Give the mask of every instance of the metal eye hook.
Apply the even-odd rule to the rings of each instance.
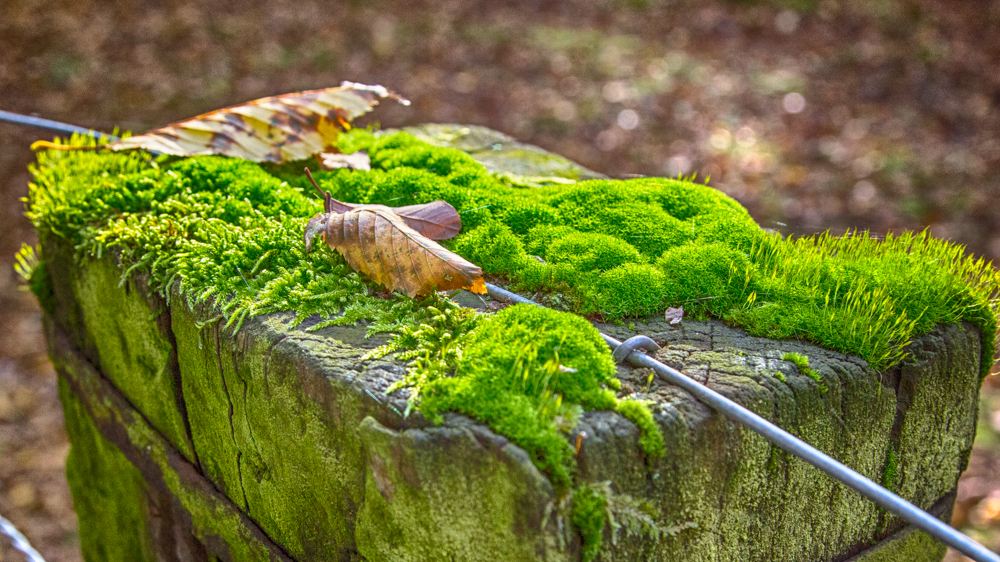
[[[653,340],[647,336],[643,335],[637,335],[624,341],[613,351],[612,356],[617,365],[624,363],[632,352],[638,349],[654,352],[660,349],[660,346]]]

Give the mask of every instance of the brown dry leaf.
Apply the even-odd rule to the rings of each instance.
[[[452,238],[460,232],[462,225],[460,216],[454,207],[445,201],[437,200],[428,203],[398,207],[390,207],[378,205],[366,205],[367,207],[384,209],[399,215],[408,226],[423,236],[435,240],[443,240]],[[311,173],[306,169],[309,179],[324,198],[324,209],[326,213],[344,213],[361,206],[357,204],[344,203],[332,198],[331,193],[322,191],[313,179]]]
[[[410,297],[429,294],[436,290],[448,290],[464,288],[483,295],[486,291],[481,268],[467,261],[419,233],[404,222],[402,218],[387,207],[378,205],[358,205],[343,213],[322,213],[310,220],[305,233],[306,250],[310,252],[313,236],[322,233],[328,245],[343,255],[351,267],[391,290],[399,289]]]
[[[324,212],[318,214],[308,222],[304,235],[306,253],[311,251],[313,238],[318,234],[322,234],[328,245],[342,254],[352,268],[367,275],[390,290],[402,289],[410,298],[437,290],[465,288],[477,294],[487,294],[481,268],[442,247],[430,238],[442,239],[454,237],[461,230],[461,220],[455,209],[445,201],[395,208],[379,205],[364,205],[344,203],[332,198],[331,194],[320,189],[307,167],[305,171],[314,186],[324,197]]]
[[[322,152],[329,147],[341,129],[348,129],[351,120],[366,113],[383,98],[392,98],[407,106],[409,102],[379,85],[372,86],[344,81],[340,87],[308,91],[263,98],[244,104],[213,111],[142,134],[110,143],[107,147],[113,150],[144,149],[169,155],[190,156],[215,154],[238,157],[258,162],[280,163],[305,159]]]

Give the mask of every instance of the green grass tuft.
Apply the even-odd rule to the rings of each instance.
[[[819,372],[811,368],[808,357],[794,353],[786,353],[782,356],[782,360],[791,362],[796,365],[800,372],[818,383],[822,394],[828,391],[827,385],[823,382],[822,376]]]

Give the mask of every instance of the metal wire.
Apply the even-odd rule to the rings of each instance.
[[[895,494],[735,402],[680,372],[638,351],[631,351],[625,360],[634,366],[652,369],[660,378],[687,391],[700,401],[733,420],[757,433],[775,445],[803,460],[945,544],[957,550],[977,562],[1000,562],[1000,557],[973,540]],[[542,306],[537,303],[491,284],[486,283],[488,295],[497,300]],[[613,351],[623,343],[603,333],[602,337]]]
[[[0,515],[0,531],[11,539],[14,547],[25,555],[29,562],[46,562],[38,551],[34,549],[24,535],[7,519]]]
[[[118,140],[118,137],[90,129],[47,119],[0,110],[0,121],[5,121],[10,123],[28,126],[72,134],[74,133],[91,136],[97,138],[103,137],[111,141]]]
[[[977,562],[1000,562],[1000,557],[973,540],[902,498],[735,402],[703,385],[684,374],[638,351],[631,351],[625,359],[634,366],[650,368],[662,379],[691,393],[695,398],[760,435],[785,451],[798,457],[945,544],[957,550]],[[89,129],[49,120],[0,110],[0,121],[32,126],[63,132],[84,134],[116,141],[117,137]],[[503,302],[542,305],[487,282],[486,287],[491,297]],[[5,532],[10,528],[35,555],[26,552],[32,562],[45,562],[16,529],[0,516],[0,524]],[[623,343],[603,333],[602,337],[613,352]]]

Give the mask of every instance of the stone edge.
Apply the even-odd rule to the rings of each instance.
[[[102,436],[118,448],[139,471],[150,485],[177,498],[184,509],[183,524],[202,540],[211,553],[224,560],[233,560],[226,535],[231,538],[233,532],[263,560],[278,562],[292,562],[292,558],[266,535],[260,527],[220,492],[156,430],[148,422],[108,380],[71,344],[69,339],[50,317],[43,315],[48,338],[50,355],[57,367],[57,372],[83,406]],[[238,522],[236,529],[223,529],[213,524],[214,520],[195,520],[191,507],[204,512],[224,515],[225,520]]]

